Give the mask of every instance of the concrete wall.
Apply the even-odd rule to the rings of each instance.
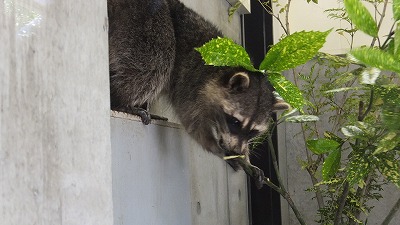
[[[18,1],[6,0],[0,2],[0,161],[0,212],[1,224],[13,225],[30,224],[64,224],[109,225],[113,224],[111,180],[110,124],[107,37],[107,18],[106,1],[58,1],[32,0]]]

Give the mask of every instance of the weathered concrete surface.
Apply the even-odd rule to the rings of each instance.
[[[13,225],[28,224],[76,224],[111,225],[113,221],[112,206],[111,173],[110,126],[107,37],[106,1],[39,1],[35,0],[17,1],[0,1],[0,130],[0,212],[1,224]]]
[[[227,224],[238,225],[248,225],[246,177],[243,171],[235,172],[221,159],[205,151],[192,140],[178,124],[167,122],[158,122],[145,126],[135,117],[124,113],[114,112],[111,121],[111,134],[112,152],[114,216],[116,225],[128,224],[179,225]]]

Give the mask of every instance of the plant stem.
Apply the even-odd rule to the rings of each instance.
[[[266,7],[261,1],[262,0],[258,0],[258,1],[264,9],[264,10],[278,21],[281,27],[284,31],[286,35],[290,35],[288,34],[288,30],[286,30],[285,26],[279,16],[279,14],[277,15],[274,14],[272,8],[268,9]]]
[[[373,105],[374,95],[374,90],[371,88],[369,103],[369,104],[365,112],[363,114],[361,111],[359,112],[358,121],[362,122],[371,110]],[[362,110],[361,108],[363,107],[360,107],[360,110]]]
[[[382,13],[380,19],[378,23],[378,31],[379,31],[382,24],[384,18],[386,14],[386,10],[388,2],[388,0],[385,0]],[[371,46],[372,47],[374,46],[377,39],[377,37],[374,37],[372,41]]]
[[[289,12],[290,8],[291,0],[288,0],[288,2],[286,8],[286,17],[285,15],[286,23],[286,27],[287,35],[290,35],[289,20]]]
[[[364,203],[365,199],[365,196],[367,192],[372,181],[372,174],[369,174],[365,180],[364,179],[365,184],[363,188],[358,188],[356,196],[360,196],[359,203],[361,207]],[[354,213],[354,217],[358,220],[360,219],[361,211],[361,209],[359,209]],[[355,225],[358,223],[354,220],[349,224],[351,225]]]
[[[289,205],[292,209],[296,217],[301,225],[307,225],[304,220],[303,217],[300,212],[297,208],[292,199],[290,195],[285,189],[283,184],[279,183],[279,187],[269,180],[269,178],[265,177],[262,179],[263,183],[277,192],[287,201]],[[260,169],[250,164],[249,162],[242,158],[236,158],[235,160],[239,163],[247,175],[251,177],[256,180],[258,180],[258,177],[259,173],[255,170],[259,170]],[[280,177],[279,172],[280,171],[275,171],[277,176]],[[273,140],[269,137],[268,143]],[[275,153],[274,148],[273,150]],[[272,147],[273,148],[273,147],[272,143]],[[279,182],[279,178],[278,181]]]
[[[268,144],[272,160],[276,176],[277,176],[278,181],[281,191],[282,189],[283,194],[281,193],[280,192],[281,196],[285,198],[289,205],[292,209],[296,217],[301,225],[306,225],[305,221],[304,221],[303,217],[291,198],[290,194],[286,191],[285,187],[279,172],[278,163],[277,159],[276,154],[275,148],[274,148],[271,135],[268,135]]]
[[[342,194],[338,200],[338,208],[335,215],[334,221],[334,225],[339,225],[339,223],[341,219],[342,216],[341,216],[345,205],[347,196],[348,196],[349,190],[349,183],[346,181],[344,185],[344,186]]]
[[[400,197],[392,208],[389,213],[386,217],[382,223],[382,225],[389,225],[390,221],[392,220],[396,213],[400,208]]]

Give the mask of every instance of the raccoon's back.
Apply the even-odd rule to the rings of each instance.
[[[154,99],[168,82],[173,67],[175,56],[175,36],[168,5],[165,0],[108,0],[109,32],[110,83],[111,89],[111,105],[113,109],[123,108],[128,106],[141,105]]]

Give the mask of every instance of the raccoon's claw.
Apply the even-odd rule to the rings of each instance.
[[[151,114],[146,110],[142,108],[136,107],[132,107],[130,108],[132,112],[132,113],[139,116],[140,118],[141,116],[141,120],[144,125],[146,125],[150,124],[151,120]]]
[[[152,114],[150,114],[151,119],[160,120],[164,121],[168,121],[168,118],[156,115]]]

